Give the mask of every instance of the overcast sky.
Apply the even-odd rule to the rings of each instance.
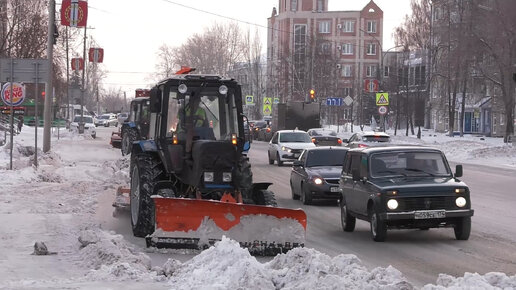
[[[229,19],[188,8],[183,6],[191,7],[242,21],[242,27],[247,27],[246,22],[258,25],[251,25],[252,29],[258,28],[262,36],[263,46],[266,47],[266,32],[267,18],[271,16],[272,9],[278,5],[278,0],[171,0],[148,0],[144,1],[128,0],[89,0],[88,26],[95,29],[88,30],[88,34],[93,35],[99,46],[104,48],[104,61],[102,65],[108,72],[107,76],[103,81],[105,87],[121,88],[130,98],[134,97],[134,89],[150,87],[149,75],[155,70],[158,48],[163,44],[179,46],[192,34],[199,32],[216,21],[221,22],[230,21]],[[384,47],[389,48],[394,46],[391,36],[393,28],[399,25],[406,14],[410,12],[410,0],[374,0],[384,12]],[[370,0],[329,0],[329,10],[361,10]]]

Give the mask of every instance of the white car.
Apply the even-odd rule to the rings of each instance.
[[[129,117],[129,113],[125,112],[121,112],[123,113],[119,113],[117,117],[118,121],[119,124],[123,124],[124,121]]]
[[[316,147],[308,133],[304,131],[300,130],[281,130],[274,133],[269,143],[268,152],[268,160],[271,165],[276,161],[279,167],[285,162],[292,162],[295,160],[297,160],[304,149]]]
[[[92,138],[96,138],[96,127],[93,120],[93,118],[94,117],[85,115],[83,116],[84,128],[84,133],[86,134],[90,134]],[[75,117],[73,121],[70,125],[70,129],[73,131],[78,132],[79,130],[79,122],[81,121],[81,117],[80,115]]]
[[[97,118],[95,122],[95,125],[98,126],[102,126],[109,127],[113,124],[116,128],[118,125],[118,120],[115,114],[103,114]]]

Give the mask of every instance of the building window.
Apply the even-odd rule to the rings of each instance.
[[[384,66],[384,77],[389,77],[390,73],[390,67],[388,66]]]
[[[297,0],[291,0],[291,11],[297,11],[297,7],[298,3]]]
[[[317,11],[320,12],[324,11],[323,0],[318,0],[317,3]]]
[[[434,20],[438,20],[441,19],[441,9],[437,7],[437,8],[434,9]]]
[[[353,21],[344,21],[343,30],[343,32],[354,32],[354,26],[355,22]]]
[[[376,85],[374,81],[370,81],[368,84],[368,91],[371,92],[376,92]]]
[[[370,33],[376,33],[377,29],[377,25],[376,21],[367,21],[367,32]]]
[[[351,96],[352,94],[352,88],[348,88],[350,87],[346,88],[343,88],[343,96]]]
[[[368,55],[376,55],[376,44],[372,43],[368,43],[370,44],[367,44],[366,53]]]
[[[343,65],[342,68],[341,76],[344,77],[351,77],[351,65]]]
[[[352,55],[353,53],[353,45],[350,43],[346,43],[342,45],[342,54],[347,55]]]
[[[366,67],[366,77],[375,77],[376,75],[376,66],[374,65],[370,65]]]
[[[319,22],[319,33],[330,33],[330,22],[328,21],[323,21]]]

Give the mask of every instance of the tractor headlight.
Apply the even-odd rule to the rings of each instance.
[[[285,152],[291,153],[292,149],[284,146],[282,146],[281,149],[283,151],[287,151]]]
[[[466,200],[464,197],[460,197],[456,198],[456,204],[457,206],[462,208],[462,207],[466,206],[467,201]]]
[[[226,95],[228,91],[228,90],[227,86],[223,85],[222,84],[219,88],[219,93],[223,95]]]
[[[213,182],[214,180],[214,172],[204,172],[204,182]]]
[[[387,203],[387,207],[391,210],[393,210],[397,209],[399,204],[398,204],[397,200],[393,199],[389,199]]]
[[[185,84],[180,84],[178,88],[178,90],[181,94],[185,94],[186,93],[188,88],[187,87]]]
[[[317,185],[321,185],[323,182],[322,178],[318,177],[317,177],[313,179],[314,183]]]
[[[223,172],[223,182],[231,182],[232,180],[232,173],[230,172]]]

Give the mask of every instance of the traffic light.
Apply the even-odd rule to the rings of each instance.
[[[316,90],[312,89],[310,91],[310,99],[313,103],[315,100],[315,91]]]

